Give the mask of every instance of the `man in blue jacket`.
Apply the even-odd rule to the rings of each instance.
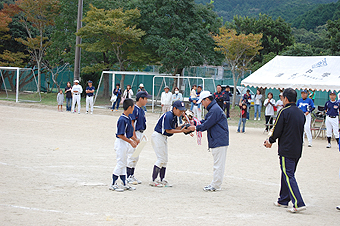
[[[221,190],[221,187],[223,180],[225,168],[226,157],[227,149],[229,145],[229,135],[228,124],[226,116],[223,111],[219,106],[213,96],[209,91],[203,91],[200,96],[198,102],[202,104],[208,111],[206,115],[204,120],[201,121],[201,125],[192,126],[188,129],[194,130],[195,129],[198,131],[207,131],[208,143],[209,148],[212,153],[214,161],[213,172],[213,179],[211,183],[203,188],[204,191],[212,191]]]

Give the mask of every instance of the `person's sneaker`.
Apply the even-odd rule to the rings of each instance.
[[[254,121],[256,121],[256,117],[255,116]]]
[[[164,185],[157,181],[152,181],[148,184],[151,186],[156,187],[164,187]]]
[[[208,191],[213,192],[217,190],[210,185],[207,186],[206,186],[202,189],[205,191],[210,192]]]
[[[235,131],[238,133],[240,133],[240,131]]]
[[[131,186],[128,184],[127,184],[123,186],[123,189],[126,190],[130,191],[135,190],[136,190],[136,188]]]
[[[288,209],[287,212],[296,213],[306,210],[306,207],[304,206],[301,207]]]
[[[164,179],[159,183],[163,184],[164,187],[172,187],[173,185],[168,182],[168,181]]]
[[[228,120],[232,119],[230,118],[230,117],[226,119]]]
[[[326,147],[327,148],[331,148],[331,143],[328,143]]]
[[[93,113],[94,112],[91,112],[91,116]]]
[[[114,110],[117,111],[118,111],[118,109]]]
[[[117,185],[111,185],[109,188],[109,190],[120,192],[123,192],[124,190],[125,189],[121,188]]]
[[[262,119],[258,118],[258,122],[259,121]]]
[[[338,210],[340,210],[340,205],[335,208]]]
[[[288,205],[284,205],[279,203],[277,201],[273,203],[275,207],[276,206],[277,207],[288,208]]]
[[[134,175],[132,175],[128,177],[127,182],[131,184],[138,185],[136,184],[141,184],[142,182],[135,178]]]
[[[86,114],[88,114],[88,111],[86,111]]]
[[[310,143],[309,142],[308,147],[312,147],[312,144]]]

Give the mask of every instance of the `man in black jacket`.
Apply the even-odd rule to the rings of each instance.
[[[306,210],[305,204],[300,193],[297,182],[294,175],[297,167],[298,162],[301,156],[303,143],[303,138],[305,118],[303,113],[295,104],[297,96],[296,91],[290,88],[284,90],[283,95],[283,103],[285,106],[278,114],[276,122],[275,122],[272,134],[269,138],[270,139],[265,141],[264,146],[270,149],[272,145],[278,138],[278,151],[280,162],[280,167],[282,172],[281,177],[281,187],[278,201],[274,202],[274,206],[286,208],[291,200],[294,207],[286,211],[294,213]]]

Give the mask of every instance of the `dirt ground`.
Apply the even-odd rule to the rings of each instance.
[[[115,139],[116,122],[121,112],[113,112],[103,109],[95,109],[94,115],[86,115],[84,106],[80,115],[66,112],[57,112],[56,107],[0,101],[0,219],[1,225],[227,225],[339,225],[340,212],[334,208],[340,204],[340,189],[339,170],[340,154],[334,143],[332,149],[325,149],[326,141],[321,139],[314,140],[312,148],[305,148],[297,170],[297,179],[303,197],[307,206],[307,211],[297,214],[291,214],[280,208],[273,206],[273,202],[278,198],[280,175],[276,144],[270,149],[265,149],[262,145],[266,137],[262,129],[246,128],[246,134],[238,134],[235,127],[230,126],[230,145],[228,149],[224,182],[222,191],[211,193],[205,192],[201,189],[210,183],[212,176],[212,155],[207,149],[206,132],[201,146],[197,145],[195,138],[178,133],[169,139],[169,161],[167,171],[167,179],[175,185],[171,188],[156,188],[148,186],[156,157],[149,141],[141,153],[135,176],[144,182],[135,191],[115,192],[108,189],[111,182],[111,176],[115,163],[115,152],[112,147]],[[145,134],[150,138],[159,114],[146,113],[148,128]]]

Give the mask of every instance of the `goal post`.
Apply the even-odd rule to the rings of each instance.
[[[14,100],[17,102],[41,102],[41,95],[38,91],[38,85],[36,77],[34,70],[30,68],[8,67],[0,67],[0,90],[5,90],[6,96],[0,94],[0,99],[5,99]]]

